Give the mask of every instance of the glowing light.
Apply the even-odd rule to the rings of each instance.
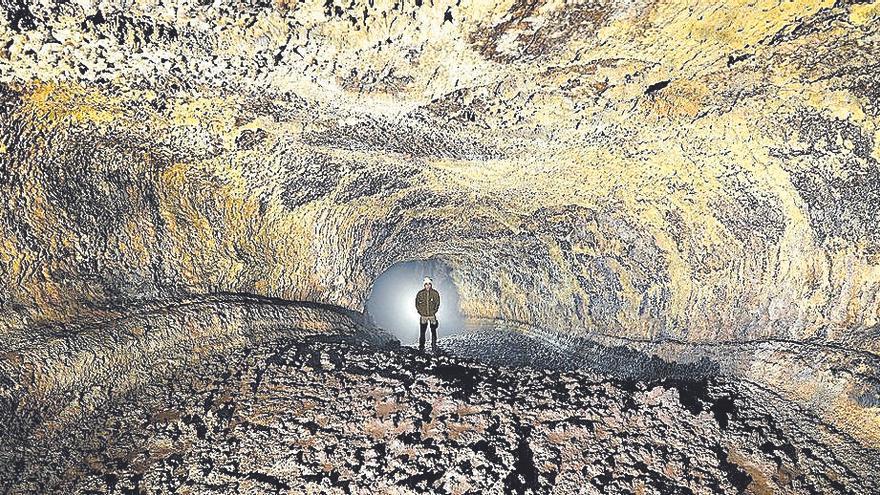
[[[437,314],[439,339],[462,331],[463,318],[459,310],[457,289],[451,277],[451,269],[440,260],[400,262],[392,266],[376,279],[366,305],[367,311],[376,326],[383,328],[397,337],[403,345],[417,345],[419,336],[419,317],[415,307],[415,299],[417,292],[423,288],[423,280],[425,276],[431,277],[433,288],[440,293],[441,303]],[[426,341],[430,343],[430,327],[426,333]]]

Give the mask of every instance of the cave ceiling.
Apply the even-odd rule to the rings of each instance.
[[[3,1],[0,23],[1,188],[4,204],[0,226],[2,318],[12,330],[36,323],[105,317],[114,307],[181,294],[244,292],[362,309],[372,281],[395,262],[438,257],[453,267],[466,315],[569,327],[639,339],[736,340],[765,338],[824,339],[875,351],[880,302],[880,127],[880,6],[875,2],[482,2],[276,2]]]

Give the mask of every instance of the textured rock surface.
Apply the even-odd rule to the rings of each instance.
[[[352,4],[95,2],[63,3],[4,3],[2,182],[5,320],[13,327],[95,311],[88,303],[161,298],[171,291],[206,292],[222,289],[361,308],[371,281],[394,261],[439,255],[455,267],[469,315],[571,325],[640,338],[678,337],[685,340],[824,339],[875,351],[880,297],[878,215],[877,5],[805,2],[712,5],[482,2],[448,6],[420,2]]]
[[[204,341],[191,363],[263,341],[299,320],[287,311],[267,307],[252,320],[268,325],[225,337],[250,322],[250,309],[236,310],[228,323],[217,312],[230,301],[179,314],[174,303],[220,293],[248,294],[362,310],[373,280],[395,262],[434,257],[452,267],[465,316],[539,339],[562,353],[599,351],[602,367],[625,376],[657,358],[689,369],[714,370],[778,395],[869,449],[880,447],[880,75],[880,3],[842,0],[683,2],[636,1],[364,2],[85,0],[75,2],[0,0],[0,343],[4,401],[40,404],[76,392],[73,371],[97,384],[75,412],[96,397],[112,398],[104,386],[128,366],[148,371],[171,345],[187,350]],[[129,320],[139,306],[157,308],[155,340],[128,335],[150,321]],[[146,373],[131,383],[147,383],[161,376]],[[180,329],[194,329],[198,339],[187,339]],[[309,334],[336,326],[326,321]]]
[[[235,294],[177,299],[171,303],[143,305],[137,312],[121,313],[114,319],[105,322],[35,328],[21,341],[6,340],[0,362],[0,405],[7,420],[0,428],[7,436],[37,430],[55,430],[93,410],[102,408],[133,390],[165,377],[178,375],[205,359],[219,359],[224,353],[281,336],[320,338],[328,335],[382,345],[398,342],[383,332],[360,325],[360,315],[312,303],[296,303]],[[36,413],[46,421],[32,423]]]
[[[154,383],[61,432],[40,434],[23,452],[24,460],[41,459],[40,463],[2,461],[6,477],[20,480],[11,493],[377,493],[714,493],[872,493],[880,489],[871,470],[880,467],[880,453],[859,452],[850,441],[816,423],[807,422],[790,405],[751,386],[714,380],[637,382],[609,380],[588,372],[554,372],[523,368],[495,368],[443,356],[427,357],[408,349],[380,350],[364,343],[314,343],[285,338],[253,346],[201,364],[185,375]]]

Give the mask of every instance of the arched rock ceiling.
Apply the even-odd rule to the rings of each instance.
[[[395,261],[439,256],[453,266],[467,315],[644,339],[674,338],[687,341],[817,338],[875,351],[880,302],[880,79],[880,4],[820,1],[628,2],[303,2],[3,1],[0,23],[0,198],[1,320],[12,330],[36,323],[101,317],[110,308],[185,294],[236,291],[361,308],[373,280]]]

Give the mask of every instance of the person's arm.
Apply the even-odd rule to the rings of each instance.
[[[434,304],[432,305],[433,313],[436,314],[436,313],[439,309],[440,301],[439,290],[435,293],[437,294],[435,300]]]

